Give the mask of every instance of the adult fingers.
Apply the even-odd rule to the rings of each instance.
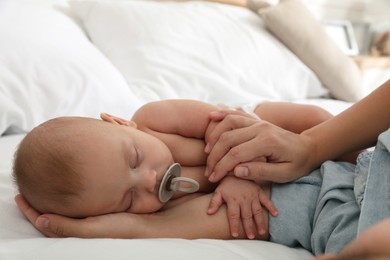
[[[128,213],[117,213],[93,217],[89,217],[84,219],[75,219],[53,214],[44,214],[42,215],[30,206],[27,202],[20,194],[15,197],[15,202],[26,217],[34,226],[39,231],[46,236],[51,237],[69,237],[92,238],[105,238],[109,237],[114,238],[122,238],[129,237],[132,228],[129,224],[131,223],[131,217],[136,215]]]
[[[49,232],[57,237],[69,237],[92,238],[123,238],[128,237],[130,233],[127,234],[128,231],[126,225],[126,215],[131,215],[128,213],[114,213],[112,214],[104,215],[82,219],[75,219],[53,214],[40,215],[36,222],[37,227],[40,231]],[[44,219],[44,221],[40,221],[40,219]],[[45,223],[44,226],[40,224]]]
[[[263,181],[270,181],[278,183],[283,183],[291,181],[305,175],[304,171],[295,170],[291,168],[291,163],[287,162],[248,162],[241,164],[237,165],[234,170],[234,174],[235,176],[243,179],[252,180],[256,182]]]
[[[84,219],[74,219],[58,215],[50,214],[46,214],[39,216],[35,223],[36,228],[45,234],[50,234],[49,237],[79,237],[83,238],[96,237],[98,236],[89,236],[85,231],[87,227]]]
[[[219,164],[218,178],[214,180],[210,178],[210,181],[217,181],[223,177],[227,172],[233,170],[234,167],[239,163],[253,159],[254,154],[249,154],[248,153],[249,157],[242,157],[243,153],[241,147],[242,144],[251,140],[255,137],[256,133],[249,128],[239,128],[241,129],[236,129],[223,133],[211,151],[207,159],[207,164],[205,176],[209,177],[211,173],[213,173],[216,165]]]
[[[207,161],[207,170],[210,175],[208,180],[215,183],[225,176],[227,171],[232,171],[234,167],[241,163],[256,160],[260,158],[272,158],[272,143],[267,145],[267,142],[263,142],[264,138],[261,134],[264,128],[267,123],[261,122],[244,128],[236,129],[232,131],[224,133],[209,155]]]
[[[239,115],[250,118],[252,118],[254,117],[240,109],[221,109],[219,110],[213,111],[209,113],[209,117],[212,121],[216,121],[217,122],[223,120],[226,116],[231,115]]]
[[[21,194],[19,194],[15,196],[15,201],[17,205],[22,212],[25,216],[31,223],[35,223],[36,220],[39,216],[41,214],[31,207],[23,197]]]
[[[17,205],[24,215],[31,223],[34,227],[44,235],[48,237],[60,237],[47,228],[48,227],[48,223],[46,218],[40,218],[41,214],[29,205],[27,201],[24,199],[22,195],[19,194],[15,196],[15,201]]]
[[[224,114],[224,117],[222,121],[218,123],[212,131],[205,138],[207,144],[205,148],[205,152],[208,153],[212,150],[214,146],[218,141],[223,133],[234,129],[246,127],[258,121],[258,119],[256,119],[247,114],[241,114],[244,112],[236,111],[217,111]]]

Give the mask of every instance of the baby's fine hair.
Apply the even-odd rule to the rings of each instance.
[[[30,204],[33,207],[42,213],[55,213],[56,207],[66,207],[69,203],[70,199],[77,197],[82,187],[82,180],[80,175],[77,171],[80,164],[77,157],[78,152],[75,142],[79,141],[72,130],[74,120],[79,120],[76,118],[69,118],[63,117],[50,120],[38,126],[28,133],[19,145],[14,157],[13,176],[19,191]]]

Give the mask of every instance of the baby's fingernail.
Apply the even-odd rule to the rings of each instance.
[[[249,172],[247,167],[237,167],[236,169],[235,167],[234,173],[236,177],[248,177],[249,173]]]
[[[36,225],[39,227],[44,228],[48,228],[49,226],[49,219],[46,217],[39,217],[36,221]]]
[[[237,232],[233,232],[232,235],[232,237],[238,237],[238,233]]]
[[[260,236],[261,235],[264,235],[266,232],[264,228],[261,228],[259,231]]]

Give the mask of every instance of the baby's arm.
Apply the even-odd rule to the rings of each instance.
[[[217,109],[217,107],[203,102],[192,100],[161,100],[163,101],[150,102],[139,109],[134,115],[132,120],[136,122],[141,130],[149,130],[162,133],[182,135],[183,137],[203,139],[208,125],[210,121],[208,113]]]
[[[167,145],[171,152],[175,161],[185,166],[205,166],[207,156],[204,152],[204,141],[205,133],[210,121],[208,114],[212,111],[218,109],[217,107],[203,102],[191,100],[163,100],[149,103],[140,108],[134,115],[132,120],[137,123],[139,129],[157,137]]]
[[[298,104],[291,103],[285,102],[266,102],[260,104],[256,107],[255,112],[260,118],[289,131],[296,133],[301,133],[301,132],[330,119],[334,116],[320,107],[312,105]]]

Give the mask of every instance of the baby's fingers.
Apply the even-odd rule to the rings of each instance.
[[[210,201],[209,206],[207,212],[207,213],[211,215],[216,213],[219,209],[223,203],[224,202],[221,194],[222,193],[215,191]]]
[[[230,230],[232,237],[236,237],[235,238],[239,236],[239,227],[241,223],[240,213],[240,209],[238,204],[235,203],[227,206],[227,211],[229,224]]]
[[[253,239],[255,238],[254,229],[254,222],[253,217],[254,217],[252,213],[252,209],[249,204],[248,206],[250,207],[242,207],[241,210],[241,217],[245,234],[246,234],[248,239]]]
[[[259,235],[263,235],[267,232],[266,229],[264,219],[264,212],[260,203],[255,201],[253,201],[252,204],[252,210],[253,218],[256,224],[257,230]]]
[[[263,190],[259,194],[259,200],[262,206],[264,206],[274,218],[275,217],[278,215],[278,211],[276,207],[270,199]]]

